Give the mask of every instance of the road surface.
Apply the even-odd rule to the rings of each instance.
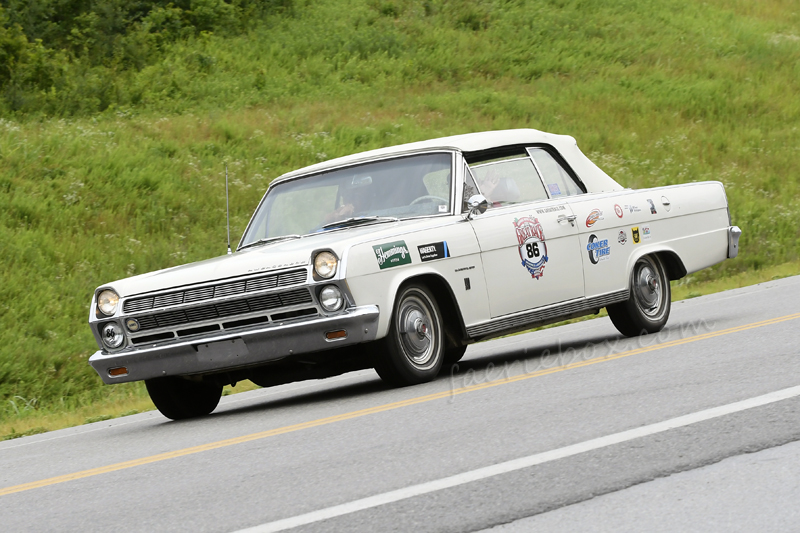
[[[668,326],[661,334],[633,339],[620,338],[607,317],[470,346],[462,363],[432,383],[400,389],[387,388],[372,371],[226,396],[211,417],[173,423],[155,411],[0,443],[0,529],[4,531],[365,531],[723,531],[790,530],[800,525],[800,365],[800,276],[674,303]]]

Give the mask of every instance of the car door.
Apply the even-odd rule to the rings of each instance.
[[[651,209],[644,207],[653,202],[631,191],[600,194],[577,194],[577,183],[573,182],[567,170],[551,153],[540,147],[533,147],[528,149],[548,189],[556,197],[570,196],[569,203],[577,219],[584,277],[584,293],[588,299],[624,290],[627,285],[629,257],[639,242],[638,221],[652,218]],[[650,227],[643,223],[642,228],[643,237],[649,239]]]
[[[489,200],[490,206],[485,213],[476,216],[470,221],[479,243],[486,281],[491,318],[493,318],[582,297],[584,293],[582,265],[576,218],[565,198],[552,197],[548,194],[531,158],[526,152],[499,160],[470,166],[471,174],[475,179],[482,194]]]

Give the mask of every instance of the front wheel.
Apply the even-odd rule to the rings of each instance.
[[[462,359],[468,346],[464,345],[446,349],[444,353],[443,363],[445,367],[449,367],[458,362]]]
[[[627,337],[631,337],[660,331],[666,324],[671,306],[671,288],[662,261],[656,256],[644,256],[636,261],[632,271],[630,295],[628,300],[607,307],[608,314],[618,331]]]
[[[431,381],[438,375],[444,358],[444,336],[443,323],[438,306],[425,284],[411,284],[402,288],[396,299],[388,334],[382,341],[375,362],[375,368],[382,380],[397,386],[411,385]]]
[[[222,386],[206,382],[198,382],[176,377],[164,377],[145,380],[145,384],[151,399],[159,411],[168,418],[178,420],[208,415],[215,409],[219,402],[222,391]]]

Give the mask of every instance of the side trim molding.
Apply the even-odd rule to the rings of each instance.
[[[629,296],[629,288],[619,291],[588,298],[579,298],[531,310],[504,316],[471,326],[467,327],[467,333],[470,338],[479,338],[494,334],[502,331],[518,329],[523,326],[534,326],[538,324],[550,322],[561,317],[567,317],[597,309],[616,303],[627,300]]]

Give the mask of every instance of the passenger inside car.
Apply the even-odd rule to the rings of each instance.
[[[501,175],[501,170],[498,165],[494,165],[487,168],[485,173],[479,173],[478,183],[482,193],[490,203],[491,208],[509,204],[514,203],[520,198],[520,192],[513,178],[507,177]]]

